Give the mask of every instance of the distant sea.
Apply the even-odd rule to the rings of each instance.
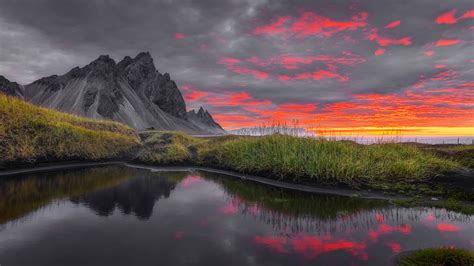
[[[326,138],[330,139],[341,140],[348,140],[363,144],[383,143],[394,142],[414,142],[428,144],[474,144],[474,137],[472,136],[417,136],[332,136]]]

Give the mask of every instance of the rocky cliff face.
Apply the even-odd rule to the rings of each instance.
[[[202,106],[198,111],[192,110],[187,113],[188,120],[196,126],[204,130],[212,129],[212,132],[220,133],[224,134],[225,130],[217,123],[214,120],[207,110],[204,110]]]
[[[109,119],[125,123],[139,130],[150,128],[165,130],[179,130],[194,134],[215,134],[224,132],[213,120],[210,114],[206,121],[211,119],[214,124],[198,123],[200,120],[193,119],[189,120],[185,102],[177,86],[168,73],[162,74],[156,70],[152,57],[149,53],[140,53],[135,58],[127,57],[117,63],[108,56],[102,56],[82,68],[77,67],[62,76],[55,75],[38,80],[24,87],[24,98],[32,103],[61,111],[98,119]]]
[[[23,87],[18,84],[14,82],[11,82],[3,76],[0,75],[0,93],[3,93],[12,96],[23,98]]]

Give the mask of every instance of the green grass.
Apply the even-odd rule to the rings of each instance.
[[[205,139],[192,138],[181,133],[166,132],[153,134],[145,137],[146,151],[139,157],[138,161],[154,164],[167,163],[190,163],[200,165],[223,168],[249,174],[256,174],[275,179],[298,182],[306,182],[322,184],[344,184],[353,187],[366,186],[380,188],[380,184],[411,183],[423,182],[440,173],[453,170],[461,167],[457,162],[437,156],[435,154],[410,145],[391,143],[387,144],[361,145],[351,142],[330,141],[281,135],[275,135],[259,137],[247,137],[229,136]]]
[[[35,106],[15,98],[0,94],[0,164],[27,163],[42,161],[85,160],[98,160],[114,158],[128,152],[138,145],[139,141],[133,129],[119,123],[108,121],[101,121],[83,118]]]
[[[474,253],[471,251],[461,249],[447,248],[430,248],[428,249],[420,250],[413,253],[407,256],[402,258],[398,261],[398,265],[406,266],[411,265],[418,265],[435,266],[437,265],[470,266],[474,265]]]

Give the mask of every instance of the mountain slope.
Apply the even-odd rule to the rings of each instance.
[[[23,97],[23,87],[20,85],[14,82],[11,82],[7,79],[4,76],[0,75],[0,92],[10,96],[14,96],[22,99]]]
[[[139,130],[151,128],[159,130],[179,130],[194,134],[221,134],[222,132],[214,127],[201,127],[189,121],[184,100],[177,86],[168,73],[162,74],[156,70],[152,57],[149,53],[140,53],[135,58],[127,57],[117,63],[108,56],[102,56],[82,68],[77,67],[62,76],[55,75],[38,80],[25,86],[24,98],[34,104],[87,117],[99,119],[108,119],[121,122]]]

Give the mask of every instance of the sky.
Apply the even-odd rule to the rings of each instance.
[[[394,131],[409,135],[474,135],[474,3],[470,0],[405,0],[391,1],[369,0],[338,1],[292,0],[203,0],[197,1],[144,0],[0,0],[0,74],[24,85],[45,76],[64,73],[76,66],[83,66],[105,53],[119,61],[126,55],[132,56],[146,50],[152,54],[157,69],[163,73],[168,72],[178,85],[190,109],[204,106],[223,127],[229,130],[275,123],[295,124],[324,134],[383,134]]]

